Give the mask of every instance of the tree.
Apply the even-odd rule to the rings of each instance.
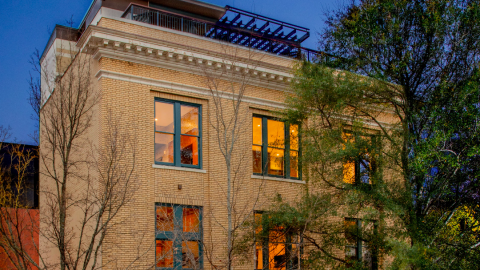
[[[479,198],[478,167],[479,157],[478,152],[479,82],[480,43],[478,39],[480,8],[479,1],[386,1],[366,0],[355,2],[327,15],[327,26],[320,39],[320,50],[336,57],[326,59],[321,63],[302,63],[297,70],[297,81],[294,85],[295,95],[289,99],[290,109],[286,112],[290,121],[301,121],[303,125],[304,150],[303,161],[312,173],[311,182],[320,182],[336,190],[344,190],[346,206],[354,213],[364,213],[364,218],[373,218],[379,222],[378,243],[388,244],[386,249],[376,251],[394,255],[393,267],[450,269],[455,268],[475,268],[472,262],[478,257],[479,241],[472,230],[446,238],[445,230],[454,222],[455,213],[467,205],[474,213],[478,213]],[[347,181],[349,164],[355,164],[356,184],[352,185]],[[473,236],[465,242],[465,233]]]
[[[245,143],[247,123],[250,123],[249,109],[244,100],[245,95],[252,89],[252,73],[256,71],[262,56],[249,49],[240,49],[227,45],[221,45],[222,60],[213,67],[208,65],[202,66],[199,81],[201,85],[208,89],[212,103],[209,120],[216,143],[225,163],[226,175],[215,180],[223,198],[226,202],[226,211],[215,209],[212,204],[207,216],[213,220],[212,225],[218,225],[227,237],[226,247],[219,248],[212,245],[206,245],[205,250],[207,259],[215,269],[232,269],[234,265],[241,263],[245,250],[239,247],[242,245],[241,236],[249,232],[244,225],[247,220],[253,217],[254,212],[260,205],[259,199],[263,186],[263,182],[254,188],[254,192],[246,190],[248,176],[245,169],[250,153],[250,145]],[[227,212],[226,226],[223,221],[223,217],[218,214]],[[252,252],[248,248],[246,252]]]
[[[106,105],[100,110],[101,93],[94,84],[92,70],[92,59],[90,55],[77,51],[73,43],[63,42],[71,45],[60,48],[64,53],[57,55],[52,59],[34,58],[34,71],[39,72],[30,81],[30,103],[38,114],[40,130],[40,174],[42,179],[40,188],[41,204],[40,236],[41,240],[40,263],[34,265],[39,269],[92,269],[109,265],[117,265],[117,261],[112,261],[102,257],[103,252],[107,252],[110,239],[125,217],[119,215],[120,211],[132,201],[138,184],[136,172],[136,140],[134,136],[120,128],[121,117],[113,117],[114,111]],[[130,264],[120,266],[126,269],[133,268],[144,256],[151,245],[142,246],[141,240],[137,252],[138,256]],[[101,126],[96,121],[101,112],[108,124]],[[102,129],[101,135],[95,140],[95,130]]]

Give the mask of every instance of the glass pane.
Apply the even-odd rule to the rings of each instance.
[[[156,266],[159,267],[173,267],[173,252],[172,248],[173,242],[171,241],[160,240],[156,240]]]
[[[370,184],[370,174],[371,168],[368,154],[366,154],[365,153],[364,158],[360,159],[359,164],[359,171],[360,175],[359,179],[361,183]]]
[[[296,151],[290,151],[290,177],[297,178],[299,177],[298,168],[298,152]]]
[[[174,104],[162,102],[155,102],[155,127],[156,131],[162,131],[167,132],[174,133]]]
[[[348,261],[352,261],[357,259],[357,248],[352,246],[347,246],[345,250],[345,259]]]
[[[198,165],[198,137],[188,136],[181,135],[181,147],[180,151],[181,163],[184,164],[194,165]]]
[[[173,149],[174,143],[173,144],[174,136],[170,134],[156,133],[155,134],[155,161],[158,162],[173,163],[174,161]]]
[[[285,126],[283,122],[272,120],[268,120],[267,124],[268,126],[268,145],[273,147],[280,148],[284,148],[285,131],[284,128]]]
[[[181,105],[181,134],[195,135],[199,135],[199,108],[197,107]]]
[[[348,161],[343,163],[343,181],[346,183],[350,184],[354,184],[355,182],[355,163],[353,162]]]
[[[346,219],[344,220],[345,234],[345,238],[348,245],[354,245],[354,247],[357,243],[357,239],[356,235],[357,231],[357,221],[353,219]]]
[[[262,145],[262,118],[254,117],[253,118],[253,127],[252,125],[253,131],[253,144],[258,145]]]
[[[285,244],[283,243],[269,243],[269,269],[280,270],[285,270],[286,268],[286,255]]]
[[[267,164],[268,170],[268,174],[275,175],[283,176],[284,174],[284,150],[271,148],[268,148],[268,166]]]
[[[372,269],[373,263],[373,258],[371,250],[368,245],[364,245],[362,248],[362,260],[366,266],[370,269]]]
[[[263,249],[261,244],[259,243],[256,244],[255,261],[255,269],[263,269]]]
[[[253,172],[256,173],[262,173],[262,147],[260,146],[254,146],[256,145],[252,146],[253,162]]]
[[[298,150],[298,125],[290,125],[290,149],[294,150]]]
[[[199,248],[199,243],[195,241],[183,241],[182,244],[182,268],[196,269],[200,269],[199,258],[199,253],[200,255]]]
[[[156,217],[157,231],[173,231],[174,227],[174,218],[173,209],[172,207],[164,206],[157,206],[156,209]]]
[[[199,209],[191,208],[183,208],[183,232],[200,232],[200,213]]]

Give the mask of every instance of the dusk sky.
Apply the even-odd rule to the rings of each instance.
[[[32,53],[37,49],[42,53],[56,23],[64,25],[71,17],[75,23],[75,28],[81,22],[91,3],[91,0],[77,0],[73,1],[61,0],[17,0],[15,1],[1,1],[2,5],[0,12],[0,40],[2,40],[2,47],[0,55],[0,112],[0,126],[11,127],[12,136],[10,140],[30,144],[34,143],[29,135],[35,131],[35,122],[30,118],[33,112],[28,102],[28,87],[29,73],[33,69],[29,62]],[[337,1],[317,0],[206,0],[206,2],[222,6],[228,5],[286,22],[310,28],[312,36],[303,43],[304,47],[316,49],[317,33],[321,31],[324,25],[324,12],[338,6]]]

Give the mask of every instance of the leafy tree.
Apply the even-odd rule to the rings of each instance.
[[[336,192],[335,202],[339,207],[336,217],[349,216],[376,221],[379,228],[371,239],[365,239],[378,255],[384,255],[382,262],[395,268],[428,269],[478,269],[475,263],[480,257],[478,231],[470,230],[454,233],[449,229],[457,222],[456,213],[468,207],[477,221],[479,210],[479,134],[478,127],[480,88],[479,62],[480,58],[480,1],[444,0],[395,1],[391,0],[357,0],[327,16],[327,26],[320,39],[320,50],[337,57],[325,59],[320,63],[301,63],[297,70],[297,79],[294,85],[295,94],[290,97],[286,118],[293,122],[302,122],[303,154],[302,161],[310,173],[309,186],[305,193],[309,196],[322,192]],[[328,253],[317,247],[319,262]],[[338,252],[345,243],[339,239],[335,244]],[[315,233],[315,222],[310,222],[311,231]],[[335,256],[336,263],[341,262],[344,257]],[[301,203],[294,207],[301,212]]]

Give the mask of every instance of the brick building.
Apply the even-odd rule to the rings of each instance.
[[[92,123],[87,138],[94,145],[101,146],[104,141],[111,117],[117,120],[121,129],[135,135],[137,145],[136,168],[139,184],[132,201],[122,209],[117,219],[122,221],[108,235],[102,248],[100,258],[104,269],[124,268],[132,263],[135,269],[180,269],[209,269],[225,260],[227,216],[227,170],[218,135],[219,102],[225,106],[221,112],[229,119],[235,112],[227,101],[238,101],[238,94],[242,92],[238,130],[232,164],[235,168],[235,221],[237,225],[266,209],[274,196],[280,196],[285,200],[292,200],[300,194],[305,184],[297,161],[300,150],[297,136],[298,126],[288,126],[276,117],[275,112],[285,107],[284,102],[293,75],[291,71],[296,59],[303,57],[315,57],[315,53],[302,48],[301,44],[309,35],[309,29],[227,6],[221,7],[194,0],[94,0],[78,30],[57,25],[42,56],[41,64],[48,76],[42,77],[42,95],[44,108],[49,106],[49,99],[54,96],[56,79],[66,71],[65,59],[72,59],[77,53],[89,56],[92,87],[102,96],[94,110]],[[299,251],[293,239],[289,243],[263,243],[256,246],[234,269],[296,269],[298,264],[286,259],[286,252],[299,259]],[[41,253],[54,257],[47,240],[41,239]],[[41,178],[41,190],[52,185],[51,179]],[[141,260],[135,257],[140,253],[144,254]]]

